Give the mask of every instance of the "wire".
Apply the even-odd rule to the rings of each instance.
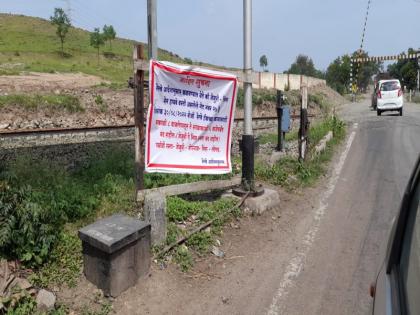
[[[356,58],[357,58],[362,55],[365,38],[366,33],[367,25],[369,14],[370,9],[372,0],[368,0],[367,8],[364,22],[362,34],[360,47],[359,49],[356,53]],[[358,62],[357,63],[355,69],[355,74],[354,79],[355,77],[356,88],[357,86],[357,82],[358,82],[360,66]]]

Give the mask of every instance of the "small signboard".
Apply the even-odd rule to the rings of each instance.
[[[291,127],[290,124],[291,121],[290,116],[290,106],[288,105],[283,105],[282,108],[282,132],[289,132]]]
[[[223,174],[231,172],[231,138],[236,100],[237,88],[237,77],[231,74],[188,66],[182,66],[167,62],[160,62],[154,60],[150,61],[150,85],[151,101],[148,112],[146,134],[145,171],[150,172],[174,173],[211,174]]]

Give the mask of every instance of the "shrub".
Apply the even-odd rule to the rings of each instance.
[[[3,173],[0,182],[0,252],[1,256],[9,258],[16,258],[30,266],[36,266],[42,264],[48,257],[50,250],[57,239],[64,221],[62,214],[48,207],[43,207],[40,203],[36,202],[39,196],[37,192],[32,190],[31,186],[19,186],[13,176],[8,176]]]

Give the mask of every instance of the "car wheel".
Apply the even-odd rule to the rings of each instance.
[[[379,110],[377,110],[377,116],[381,116],[381,111]]]
[[[399,116],[403,116],[403,110],[402,107],[399,111]]]

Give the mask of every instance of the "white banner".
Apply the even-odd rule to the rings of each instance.
[[[147,172],[178,173],[209,174],[223,174],[231,172],[231,138],[236,100],[237,86],[237,77],[231,74],[187,66],[182,66],[167,62],[159,62],[152,60],[150,64],[149,85],[151,96],[151,103],[149,107],[147,119],[146,136],[145,168]]]

